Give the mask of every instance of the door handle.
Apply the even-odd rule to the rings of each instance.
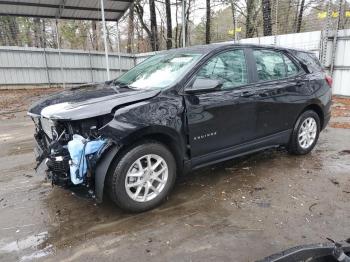
[[[255,91],[244,91],[241,93],[241,97],[249,97],[255,95]]]
[[[304,81],[297,81],[296,84],[296,86],[300,87],[304,85],[305,84]]]

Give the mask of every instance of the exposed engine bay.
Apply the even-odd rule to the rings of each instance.
[[[53,184],[59,185],[64,187],[68,187],[72,185],[83,184],[90,188],[92,187],[94,182],[93,177],[93,173],[96,162],[103,150],[109,146],[108,140],[100,137],[98,130],[112,119],[111,115],[102,116],[88,119],[72,121],[63,121],[48,119],[44,117],[31,115],[36,127],[35,138],[37,142],[37,146],[35,150],[36,159],[38,166],[44,160],[47,166],[47,173]]]

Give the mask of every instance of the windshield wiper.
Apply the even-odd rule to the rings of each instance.
[[[131,88],[130,86],[117,80],[114,80],[112,83],[112,87],[114,90],[118,92],[118,90],[116,89],[121,88]]]

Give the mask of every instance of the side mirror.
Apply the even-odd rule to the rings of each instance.
[[[191,94],[205,92],[211,92],[220,90],[223,84],[220,80],[211,79],[207,78],[196,78],[192,85],[192,88],[189,88],[185,90],[186,93]]]

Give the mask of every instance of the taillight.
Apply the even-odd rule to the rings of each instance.
[[[332,88],[333,81],[332,77],[331,77],[327,75],[326,74],[325,79],[327,82],[330,88],[331,86]]]

